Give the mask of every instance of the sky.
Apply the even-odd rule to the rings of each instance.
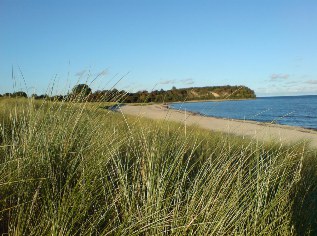
[[[59,94],[65,93],[77,83],[88,83],[93,90],[108,89],[114,87],[130,91],[163,89],[220,85],[245,85],[254,90],[257,96],[272,96],[317,94],[317,0],[194,0],[91,0],[87,1],[79,0],[0,0],[0,94],[21,90],[31,93],[42,94],[46,93]]]

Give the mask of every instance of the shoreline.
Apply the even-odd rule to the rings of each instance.
[[[303,132],[311,133],[315,133],[317,134],[317,129],[312,128],[308,128],[299,126],[294,126],[283,124],[274,123],[261,121],[251,120],[246,119],[244,120],[240,119],[226,118],[222,117],[212,116],[205,115],[199,112],[186,111],[186,112],[186,113],[190,114],[194,116],[198,116],[207,117],[224,120],[235,121],[245,123],[249,123],[253,124],[262,125],[266,126],[283,128],[287,129],[296,130]],[[167,108],[178,112],[185,113],[185,111],[177,109],[169,107]]]
[[[241,120],[222,118],[213,117],[202,115],[198,113],[191,112],[180,110],[169,108],[161,104],[155,104],[153,105],[139,106],[123,105],[119,110],[125,114],[159,120],[175,121],[189,125],[197,125],[204,129],[237,135],[242,137],[247,136],[253,139],[268,141],[277,141],[283,143],[295,143],[297,142],[308,141],[311,147],[317,148],[317,131],[312,129],[308,129],[300,127],[262,122],[247,120]]]

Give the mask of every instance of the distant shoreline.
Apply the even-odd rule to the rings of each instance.
[[[251,100],[255,100],[258,98],[245,98],[241,99],[214,99],[198,100],[194,100],[184,101],[168,102],[165,104],[184,103],[191,103],[208,102],[217,102],[234,101],[240,101]]]

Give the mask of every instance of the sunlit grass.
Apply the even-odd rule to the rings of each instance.
[[[135,118],[100,108],[110,104],[36,101],[31,99],[0,99],[0,232],[12,235],[171,235],[275,235],[314,234],[316,227],[316,152],[306,148],[304,143],[291,146],[284,146],[277,143],[263,143],[225,134],[207,131],[194,127],[187,127],[186,136],[182,125],[176,123]]]

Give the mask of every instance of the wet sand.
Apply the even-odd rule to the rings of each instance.
[[[297,127],[250,121],[237,120],[208,117],[197,114],[171,109],[163,105],[153,105],[137,106],[125,105],[120,108],[120,111],[126,114],[154,119],[158,119],[172,121],[181,122],[187,125],[197,125],[205,129],[238,135],[243,137],[246,136],[259,140],[268,141],[276,141],[284,143],[295,143],[304,141],[308,141],[311,147],[317,148],[317,131]]]

